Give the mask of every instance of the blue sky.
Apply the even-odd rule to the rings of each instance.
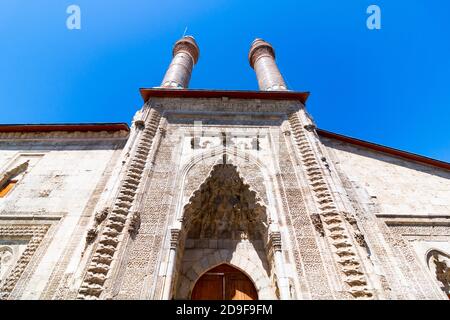
[[[253,70],[248,66],[247,55],[251,41],[256,37],[261,37],[272,43],[277,53],[277,62],[291,90],[312,92],[307,107],[320,128],[450,162],[450,24],[449,20],[450,4],[449,0],[385,1],[378,0],[254,1],[221,1],[75,0],[69,1],[57,0],[0,0],[0,123],[129,122],[135,112],[143,104],[137,88],[158,86],[171,59],[171,47],[188,26],[188,34],[194,35],[201,49],[201,55],[190,84],[190,88],[258,90]],[[366,26],[366,8],[371,4],[379,5],[382,13],[382,30],[368,30]],[[81,30],[66,29],[67,7],[73,3],[81,7]]]

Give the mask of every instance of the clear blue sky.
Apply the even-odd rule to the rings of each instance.
[[[0,123],[129,122],[135,111],[143,105],[137,88],[158,86],[171,59],[171,47],[188,25],[188,34],[194,35],[201,49],[201,57],[194,71],[190,88],[257,90],[257,84],[253,70],[248,66],[247,55],[250,43],[256,37],[262,37],[275,46],[279,66],[291,90],[312,92],[307,107],[320,128],[450,162],[450,0],[386,1],[382,0],[222,1],[75,0],[71,1],[57,0],[0,0]],[[366,28],[366,7],[375,3],[382,9],[382,30],[371,31]],[[66,29],[67,7],[74,3],[81,7],[81,30]]]

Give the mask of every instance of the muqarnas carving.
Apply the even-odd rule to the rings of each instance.
[[[218,239],[232,239],[239,240],[244,239],[257,240],[261,240],[267,229],[267,219],[265,207],[257,196],[256,192],[250,189],[249,185],[245,184],[239,175],[235,166],[231,164],[216,164],[210,175],[197,191],[192,196],[190,202],[185,208],[185,225],[188,230],[188,238],[195,239],[205,238]]]

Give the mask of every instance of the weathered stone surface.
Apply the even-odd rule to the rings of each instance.
[[[350,180],[364,188],[371,198],[373,202],[378,204],[379,208],[378,214],[393,215],[437,215],[448,216],[450,205],[450,171],[417,163],[359,147],[328,139],[322,139],[325,144],[334,151],[343,170]]]

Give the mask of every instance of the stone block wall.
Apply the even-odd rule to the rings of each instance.
[[[328,138],[320,138],[344,186],[346,195],[356,210],[359,223],[363,231],[367,245],[370,251],[370,259],[374,267],[373,272],[380,280],[382,298],[393,299],[446,299],[449,292],[449,284],[444,275],[448,273],[450,232],[450,172],[444,169],[424,164]],[[443,263],[438,269],[436,263]]]
[[[322,142],[334,152],[341,167],[350,180],[354,181],[365,188],[369,195],[379,203],[380,209],[380,214],[397,215],[450,215],[450,171],[425,165],[386,154],[370,150],[334,140],[322,138]]]
[[[72,138],[69,133],[60,132],[57,139],[38,135],[33,140],[32,133],[27,133],[27,139],[3,135],[0,140],[0,175],[26,161],[30,161],[27,170],[16,177],[18,182],[4,198],[0,198],[0,224],[6,231],[0,230],[0,246],[7,247],[11,241],[12,246],[17,242],[15,234],[21,235],[22,228],[32,224],[31,230],[37,226],[45,226],[42,240],[33,250],[22,273],[15,279],[11,279],[5,274],[0,285],[0,291],[5,299],[31,299],[52,298],[56,289],[65,277],[74,270],[79,262],[84,245],[86,231],[98,200],[126,142],[127,132],[118,137],[113,134],[86,133],[84,137]],[[32,235],[24,234],[22,237],[29,248],[33,239]],[[2,285],[9,285],[8,291]]]

